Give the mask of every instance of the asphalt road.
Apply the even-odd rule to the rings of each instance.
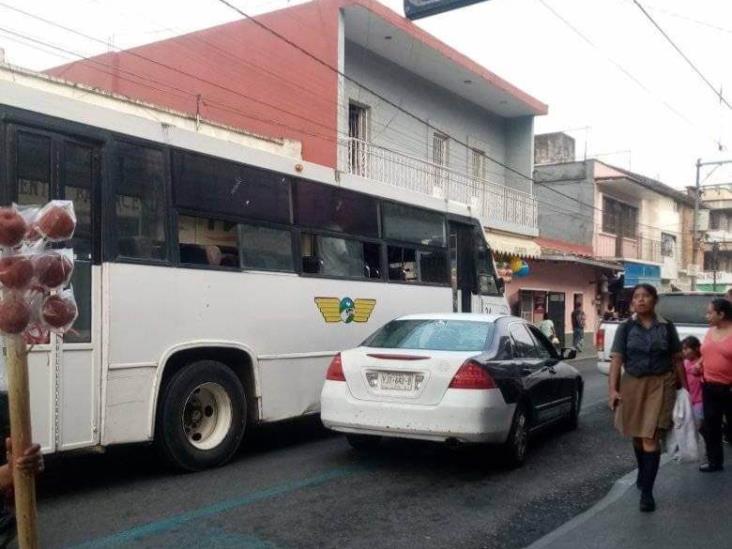
[[[592,360],[574,361],[585,377],[586,391],[580,427],[576,432],[551,432],[534,439],[527,464],[516,471],[501,467],[486,450],[450,449],[436,444],[394,440],[385,442],[374,454],[362,455],[352,450],[343,437],[326,432],[314,418],[270,426],[252,435],[233,462],[221,469],[186,475],[172,473],[161,466],[149,447],[115,448],[103,455],[71,456],[51,461],[38,490],[42,547],[246,547],[257,548],[304,547],[523,547],[549,532],[602,498],[615,480],[635,467],[629,446],[612,429],[611,416],[605,405],[606,378],[596,371]]]

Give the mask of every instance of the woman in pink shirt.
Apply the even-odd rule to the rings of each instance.
[[[724,453],[722,443],[722,419],[725,415],[729,423],[732,419],[732,303],[722,298],[716,298],[708,305],[707,318],[711,327],[708,331],[701,349],[703,366],[702,370],[704,382],[702,391],[704,420],[702,433],[705,440],[708,462],[700,467],[701,472],[714,472],[723,470]]]
[[[702,377],[701,344],[698,338],[692,336],[688,336],[681,341],[685,373],[695,421],[697,428],[700,428],[703,418]]]

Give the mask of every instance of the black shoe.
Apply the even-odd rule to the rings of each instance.
[[[723,465],[708,464],[704,464],[699,467],[699,471],[705,473],[707,473],[723,471],[724,469]]]
[[[656,508],[655,501],[652,494],[642,493],[641,495],[639,508],[641,512],[654,512]]]

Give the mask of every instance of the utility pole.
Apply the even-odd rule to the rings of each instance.
[[[698,267],[697,259],[699,243],[698,232],[699,207],[701,190],[700,189],[700,177],[701,159],[699,158],[696,163],[696,177],[694,203],[693,226],[692,253],[692,262],[697,265],[697,267],[691,278],[691,290],[696,292],[697,286],[697,273]]]
[[[696,166],[696,178],[694,204],[693,227],[692,260],[699,269],[699,264],[696,263],[698,249],[702,248],[698,232],[699,210],[701,195],[700,170],[702,166],[719,166],[728,164],[732,164],[732,159],[704,162],[700,159],[697,159]],[[693,292],[697,289],[697,276],[696,272],[691,277],[691,288]]]
[[[718,263],[718,259],[720,244],[717,240],[712,245],[712,259],[711,264],[712,262],[713,276],[713,292],[717,293],[717,281]]]

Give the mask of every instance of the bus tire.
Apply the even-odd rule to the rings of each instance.
[[[240,445],[246,427],[247,415],[246,393],[239,379],[232,370],[222,363],[210,359],[193,362],[174,374],[166,386],[161,398],[156,427],[156,443],[164,459],[177,469],[191,472],[219,466],[230,460]]]

